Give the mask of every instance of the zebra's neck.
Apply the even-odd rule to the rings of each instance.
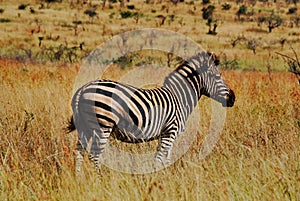
[[[175,95],[178,98],[181,112],[183,114],[184,120],[185,122],[191,113],[196,105],[201,96],[202,81],[200,79],[199,73],[195,67],[194,63],[184,62],[165,79],[164,86],[165,87],[171,90]]]

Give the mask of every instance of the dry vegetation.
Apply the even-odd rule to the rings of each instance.
[[[143,13],[137,21],[134,17],[124,19],[120,17],[120,12],[128,9],[120,9],[117,2],[110,10],[107,6],[103,11],[99,5],[96,10],[99,16],[92,19],[83,12],[94,5],[87,4],[71,6],[69,2],[49,4],[49,8],[37,9],[41,5],[35,1],[0,1],[0,8],[4,10],[0,15],[1,19],[11,20],[1,24],[0,58],[0,92],[1,96],[0,121],[0,200],[294,200],[300,200],[300,93],[297,78],[286,70],[282,58],[275,51],[290,55],[290,44],[295,50],[299,50],[299,29],[282,26],[267,34],[267,27],[258,27],[251,19],[241,22],[234,21],[236,9],[240,6],[231,1],[232,8],[228,11],[219,12],[219,17],[225,20],[217,29],[218,35],[206,35],[208,29],[201,17],[201,2],[174,4],[166,2],[148,5],[132,0],[136,12]],[[74,175],[74,152],[76,141],[76,132],[67,135],[63,129],[67,120],[71,114],[70,102],[75,79],[79,69],[81,60],[89,51],[113,35],[123,31],[144,27],[160,27],[176,31],[186,35],[198,42],[205,48],[217,52],[223,62],[237,61],[237,67],[243,69],[254,69],[254,71],[234,70],[223,70],[223,76],[234,90],[237,98],[235,106],[227,111],[226,123],[221,137],[212,153],[204,160],[199,160],[199,150],[209,126],[210,114],[210,99],[204,98],[200,101],[201,131],[187,153],[170,167],[159,172],[145,175],[132,175],[118,172],[101,165],[101,175],[96,174],[92,166],[86,160],[82,177],[78,178]],[[256,11],[273,9],[286,20],[290,19],[286,14],[288,8],[276,4],[268,5],[259,2],[252,8]],[[238,37],[260,41],[255,55],[244,41],[232,48],[232,42]],[[131,69],[112,66],[105,76],[118,79],[120,75]],[[158,15],[169,16],[175,14],[174,22],[166,20],[164,25],[160,25],[161,19]],[[31,4],[24,10],[18,10],[18,4]],[[59,60],[53,56],[60,51],[64,51]],[[267,70],[267,66],[271,66],[271,70],[277,72],[261,72],[256,70]],[[75,30],[74,20],[82,20]],[[167,58],[162,55],[163,64],[167,64]],[[286,43],[282,46],[279,41],[286,38]],[[30,7],[34,9],[35,13],[30,12]],[[79,49],[82,42],[84,49]],[[217,10],[221,11],[221,7],[217,6]],[[99,0],[92,3],[99,4]]]
[[[202,118],[201,126],[202,132],[186,154],[172,166],[160,172],[144,175],[133,175],[117,172],[103,166],[98,177],[89,163],[85,163],[84,176],[78,179],[74,175],[73,151],[75,147],[76,133],[66,134],[62,129],[66,120],[70,115],[70,100],[73,84],[78,69],[75,65],[67,66],[52,66],[1,60],[0,64],[1,80],[1,102],[0,135],[0,151],[1,155],[0,178],[0,200],[259,200],[300,200],[300,173],[299,169],[300,159],[300,143],[299,136],[300,116],[299,109],[300,94],[296,79],[292,74],[281,72],[273,73],[271,82],[268,73],[236,71],[224,71],[224,76],[235,90],[237,97],[236,106],[228,110],[226,122],[222,135],[214,151],[204,160],[199,160],[199,151],[210,120],[209,105],[209,99],[205,98],[200,102]]]
[[[140,28],[157,27],[175,31],[185,35],[196,41],[206,49],[213,51],[230,61],[235,60],[240,64],[238,68],[263,70],[267,68],[264,61],[271,59],[272,70],[280,70],[284,69],[282,60],[274,51],[290,54],[290,45],[295,49],[299,49],[299,22],[295,19],[300,19],[298,11],[292,14],[287,14],[290,8],[295,7],[292,3],[288,4],[282,1],[265,3],[258,1],[231,1],[210,1],[215,8],[213,17],[218,21],[217,35],[208,35],[207,21],[202,18],[202,9],[208,5],[202,5],[202,0],[187,0],[183,3],[174,4],[167,0],[161,1],[152,1],[148,4],[137,0],[133,0],[126,3],[124,8],[120,8],[119,3],[107,4],[103,9],[101,1],[80,0],[64,1],[60,3],[40,4],[44,0],[36,1],[31,0],[23,1],[14,0],[0,2],[0,8],[4,11],[0,13],[1,25],[1,47],[0,55],[21,60],[32,60],[72,62],[78,62],[97,46],[112,36],[125,31]],[[268,33],[268,26],[264,23],[258,23],[260,18],[269,16],[272,12],[282,18],[283,22],[281,26]],[[236,13],[242,5],[246,5],[247,9],[246,14],[241,15],[238,20]],[[246,38],[233,47],[232,42],[240,37]],[[232,7],[228,10],[222,10],[222,6],[227,2]],[[19,9],[19,5],[28,5],[23,9]],[[257,2],[252,6],[249,2]]]

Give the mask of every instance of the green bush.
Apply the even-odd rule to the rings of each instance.
[[[219,69],[226,70],[235,70],[239,68],[239,65],[237,61],[235,60],[227,60],[222,62],[221,62],[219,66],[221,68]]]
[[[246,15],[247,11],[247,7],[248,6],[242,5],[237,12],[237,15]]]

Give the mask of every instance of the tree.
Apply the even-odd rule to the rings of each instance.
[[[218,19],[215,19],[211,18],[207,20],[207,24],[209,27],[209,29],[208,34],[215,35],[217,34],[216,29],[218,25],[218,21],[219,23]]]
[[[218,20],[213,18],[213,13],[215,9],[215,6],[210,5],[207,7],[202,8],[202,15],[203,19],[207,20],[207,24],[209,27],[208,35],[209,34],[213,34],[213,35],[217,34],[216,29],[218,25]]]
[[[96,15],[97,17],[97,14],[95,10],[93,9],[88,9],[84,11],[84,14],[88,15],[90,17],[91,21],[91,23],[93,23],[93,19]]]
[[[266,18],[266,22],[268,27],[269,33],[271,33],[273,29],[278,27],[283,23],[283,19],[280,16],[276,15],[273,14],[273,13],[268,17]]]
[[[273,29],[274,29],[278,27],[283,24],[283,19],[279,16],[274,14],[273,12],[270,16],[262,16],[258,17],[257,22],[260,27],[262,23],[267,24],[268,29],[269,33],[271,33]]]
[[[247,6],[243,5],[239,8],[239,9],[236,14],[238,18],[239,22],[241,19],[241,15],[246,15],[247,13]]]
[[[215,8],[215,6],[210,5],[207,7],[202,8],[202,15],[203,19],[207,20],[213,17],[213,12]]]

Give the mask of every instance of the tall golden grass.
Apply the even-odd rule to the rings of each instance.
[[[83,174],[79,177],[74,176],[74,152],[76,141],[76,132],[67,135],[63,129],[67,120],[71,114],[70,100],[72,96],[73,85],[78,69],[77,65],[61,66],[55,66],[30,63],[21,63],[14,61],[1,59],[0,64],[0,92],[1,96],[0,121],[0,200],[7,200],[300,200],[300,192],[300,93],[296,78],[292,74],[281,72],[271,74],[271,81],[268,73],[262,72],[238,71],[226,71],[222,74],[236,93],[236,105],[232,108],[228,109],[226,121],[222,135],[212,153],[203,160],[199,160],[199,150],[208,127],[210,118],[209,109],[210,105],[208,97],[200,100],[201,126],[202,131],[192,145],[187,153],[170,167],[159,172],[142,175],[133,175],[114,171],[102,165],[100,175],[96,174],[92,166],[86,159],[84,163]]]

